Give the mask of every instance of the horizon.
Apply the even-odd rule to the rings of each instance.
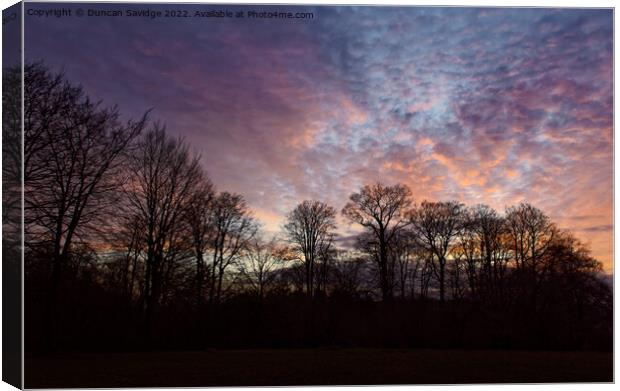
[[[26,61],[42,60],[56,71],[63,70],[71,81],[82,84],[87,94],[109,106],[117,104],[126,118],[136,118],[149,108],[154,108],[152,119],[164,121],[172,134],[184,137],[193,150],[202,155],[203,166],[218,189],[242,194],[267,231],[279,231],[286,213],[304,199],[319,199],[341,211],[350,194],[368,182],[403,183],[411,188],[415,202],[456,200],[469,206],[483,202],[503,214],[504,208],[525,200],[544,211],[562,228],[568,228],[591,246],[593,256],[604,264],[605,273],[613,274],[613,172],[612,11],[589,9],[518,9],[467,8],[294,6],[317,16],[311,20],[179,20],[127,18],[44,18],[25,15]],[[287,9],[287,6],[234,6],[186,5],[193,9]],[[127,9],[133,6],[121,4],[90,4],[92,9]],[[339,216],[338,225],[343,236],[357,231]],[[25,5],[42,9],[58,6],[38,3]],[[172,5],[151,5],[151,9],[171,9]],[[105,63],[96,59],[105,54]]]

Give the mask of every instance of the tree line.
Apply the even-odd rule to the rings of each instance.
[[[199,158],[182,138],[173,137],[162,124],[151,120],[149,111],[137,120],[124,120],[118,109],[91,100],[82,89],[40,63],[25,64],[24,85],[24,211],[26,298],[26,346],[33,351],[94,347],[96,338],[120,349],[133,347],[282,346],[333,344],[417,346],[547,346],[549,333],[555,335],[551,347],[572,348],[588,347],[607,348],[611,333],[611,289],[601,280],[602,266],[571,232],[558,228],[544,212],[525,202],[500,213],[486,205],[466,206],[457,201],[415,202],[407,185],[368,184],[351,193],[342,211],[319,200],[304,200],[287,214],[279,236],[268,237],[242,195],[216,189]],[[336,222],[338,214],[359,232],[354,238],[339,237]],[[4,73],[5,87],[21,82],[16,67]],[[18,100],[3,96],[6,113]],[[20,121],[11,121],[6,132],[19,132]],[[394,326],[399,330],[399,338],[388,335]]]

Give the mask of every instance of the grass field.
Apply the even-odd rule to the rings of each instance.
[[[613,353],[587,352],[489,351],[445,350],[351,349],[301,349],[296,350],[213,350],[198,352],[172,352],[105,354],[79,354],[50,357],[27,358],[25,364],[25,384],[27,388],[113,387],[200,386],[337,385],[386,384],[441,384],[472,383],[613,382]]]

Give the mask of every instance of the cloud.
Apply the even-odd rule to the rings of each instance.
[[[417,199],[457,199],[468,204],[486,203],[498,210],[526,199],[544,210],[555,220],[592,243],[594,254],[611,268],[612,250],[611,231],[612,217],[613,128],[612,11],[599,9],[520,9],[357,7],[304,7],[318,16],[312,21],[269,20],[133,20],[106,18],[62,19],[28,18],[26,25],[26,59],[43,59],[83,85],[90,94],[110,104],[116,103],[126,115],[135,116],[152,106],[171,132],[184,136],[201,155],[205,167],[219,188],[242,193],[268,226],[276,227],[278,219],[302,199],[319,199],[341,209],[349,194],[368,182],[407,183]],[[92,7],[119,7],[99,3]]]
[[[581,228],[580,231],[589,232],[608,232],[613,231],[613,225],[604,225],[600,226],[596,226]]]

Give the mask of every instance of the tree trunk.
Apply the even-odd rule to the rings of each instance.
[[[47,301],[46,316],[48,337],[47,338],[47,349],[51,352],[57,351],[57,346],[59,331],[59,319],[61,319],[58,307],[61,276],[61,269],[64,262],[62,254],[54,254],[52,261],[52,269],[49,283]]]
[[[383,301],[390,301],[392,298],[392,294],[389,281],[388,262],[387,245],[384,238],[380,237],[379,251],[380,261],[379,270],[380,268],[380,285],[382,293],[382,297]]]
[[[443,302],[445,301],[445,259],[440,259],[440,276],[439,280],[440,284],[440,301]]]
[[[196,302],[199,310],[203,302],[203,289],[204,277],[204,271],[203,254],[200,252],[198,252],[196,258]]]

